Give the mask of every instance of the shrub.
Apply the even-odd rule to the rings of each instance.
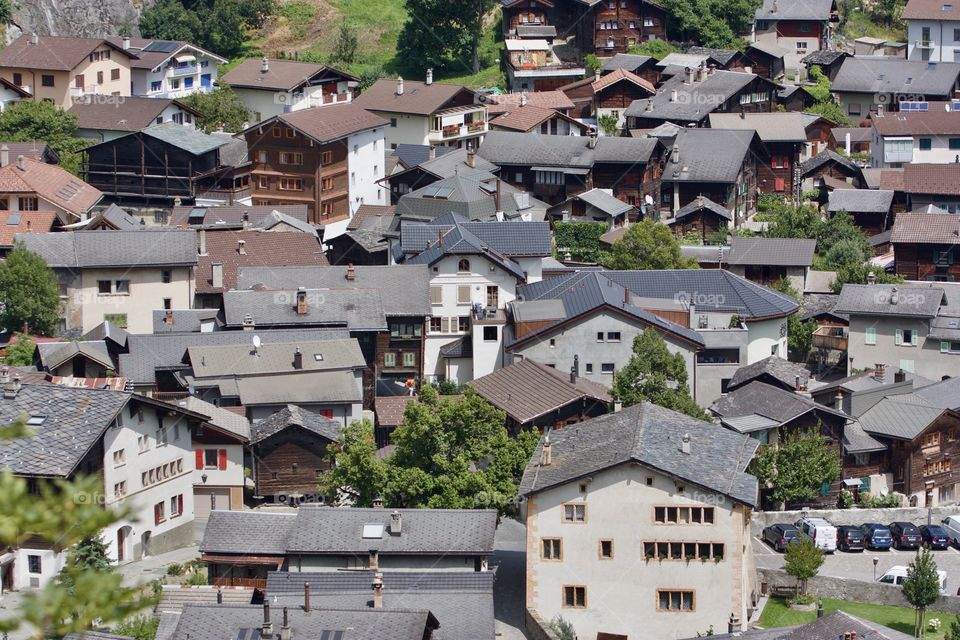
[[[198,586],[208,585],[208,580],[206,574],[203,572],[198,572],[193,574],[187,579],[185,583],[189,585]]]
[[[178,563],[171,563],[167,568],[167,575],[172,576],[179,576],[183,574],[185,570],[184,566]]]
[[[854,504],[854,498],[852,492],[844,489],[840,491],[838,506],[842,509],[847,509],[851,508]]]

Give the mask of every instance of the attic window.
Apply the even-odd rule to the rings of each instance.
[[[29,426],[39,426],[43,424],[46,419],[46,415],[32,415],[27,419],[26,424]]]
[[[385,526],[383,524],[363,524],[362,537],[364,539],[381,539],[383,536]]]
[[[315,353],[314,356],[315,361],[317,361],[318,362],[323,361],[323,355],[320,353]]]
[[[954,5],[950,4],[943,4],[943,6],[942,11],[947,12],[952,11]]]
[[[7,224],[13,226],[20,225],[22,216],[20,213],[10,213],[7,220]]]

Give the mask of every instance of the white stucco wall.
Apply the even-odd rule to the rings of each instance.
[[[787,332],[786,328],[787,318],[774,319],[747,323],[749,331],[749,342],[747,350],[747,361],[743,364],[750,364],[774,355],[787,359]]]

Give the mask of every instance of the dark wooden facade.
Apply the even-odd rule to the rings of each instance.
[[[660,180],[662,173],[663,162],[662,157],[662,148],[658,147],[647,163],[596,163],[593,168],[592,175],[594,188],[611,189],[614,196],[631,205],[639,208],[645,205],[645,196],[649,195],[653,202],[653,210],[657,209],[656,205],[659,201]],[[645,215],[652,215],[654,211],[648,206]]]
[[[911,441],[895,440],[890,442],[890,465],[893,476],[893,490],[907,494],[923,493],[926,499],[921,499],[917,506],[932,506],[934,492],[941,487],[954,486],[960,479],[960,462],[957,467],[952,467],[952,461],[960,460],[960,418],[953,412],[945,411],[915,438]]]
[[[613,109],[622,112],[628,108],[633,101],[650,97],[653,93],[625,78],[603,88],[594,95],[595,112],[599,109]]]
[[[290,425],[270,437],[252,445],[254,480],[258,494],[271,502],[277,502],[279,496],[289,496],[297,494],[304,496],[318,494],[318,475],[331,467],[326,457],[330,441],[315,433],[296,425]]]
[[[703,127],[708,126],[710,113],[770,113],[776,111],[778,86],[765,78],[757,77],[739,91],[731,95],[720,104],[714,104],[720,97],[712,95],[697,95],[697,84],[689,84],[665,85],[661,90],[668,91],[675,88],[678,92],[678,100],[697,101],[705,105],[697,120],[684,120],[656,115],[656,108],[653,116],[635,115],[628,117],[627,129],[648,129],[655,128],[665,122],[673,122],[681,126],[692,126]],[[753,96],[755,95],[766,96],[765,100],[741,102],[741,96]]]
[[[817,167],[802,175],[802,179],[806,180],[809,179],[817,180],[825,177],[829,177],[844,181],[851,177],[854,180],[850,184],[855,188],[865,188],[862,178],[862,174],[832,159],[828,159]]]
[[[957,244],[909,243],[898,242],[894,244],[895,266],[896,273],[909,280],[934,280],[954,282],[960,279],[960,248]]]
[[[717,233],[723,225],[729,224],[729,221],[708,208],[702,208],[694,212],[684,216],[672,223],[671,229],[678,238],[687,234],[697,234],[706,245],[713,234]],[[715,262],[713,268],[717,268]]]
[[[799,174],[798,167],[800,160],[800,155],[804,145],[804,142],[765,142],[764,144],[770,156],[766,162],[758,163],[758,190],[764,193],[781,193],[790,198],[795,193]]]
[[[549,0],[513,0],[502,5],[502,19],[504,36],[515,36],[518,26],[549,26],[553,24],[552,15],[554,3]]]
[[[589,118],[593,116],[594,100],[594,92],[592,86],[596,79],[595,76],[589,76],[581,80],[558,87],[574,104],[573,112],[568,114],[575,118]]]
[[[309,212],[309,223],[326,224],[342,220],[349,216],[349,186],[348,147],[345,139],[321,145],[278,120],[273,120],[262,126],[247,131],[246,137],[252,168],[251,176],[252,205],[275,205],[306,204]]]
[[[577,41],[584,53],[592,52],[602,56],[611,56],[617,53],[625,53],[630,46],[654,39],[667,40],[666,26],[667,14],[665,9],[646,0],[605,0],[588,7],[584,6],[577,20]]]
[[[850,214],[855,224],[868,236],[872,236],[882,233],[891,227],[893,216],[887,211],[883,212],[854,212]]]
[[[746,67],[750,67],[751,72],[768,79],[776,81],[784,76],[785,70],[785,65],[783,56],[776,56],[753,47],[748,47],[744,53],[742,58],[743,68],[735,69],[730,69],[743,71]]]

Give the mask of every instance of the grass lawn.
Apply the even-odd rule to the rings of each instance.
[[[908,608],[837,600],[824,598],[823,602],[825,615],[840,610],[861,618],[886,626],[909,635],[913,634],[915,610]],[[759,623],[761,627],[769,628],[799,625],[813,621],[816,617],[816,611],[807,612],[795,611],[789,608],[784,600],[771,598],[767,603],[761,615]],[[946,631],[953,617],[951,614],[928,612],[926,619],[939,618],[942,624],[939,632],[926,631],[923,637],[927,640],[943,640]]]
[[[848,44],[852,46],[855,39],[861,37],[870,37],[881,38],[886,40],[904,42],[906,38],[905,29],[898,26],[889,29],[878,23],[873,21],[861,11],[851,11],[842,30],[842,35],[849,40]]]

